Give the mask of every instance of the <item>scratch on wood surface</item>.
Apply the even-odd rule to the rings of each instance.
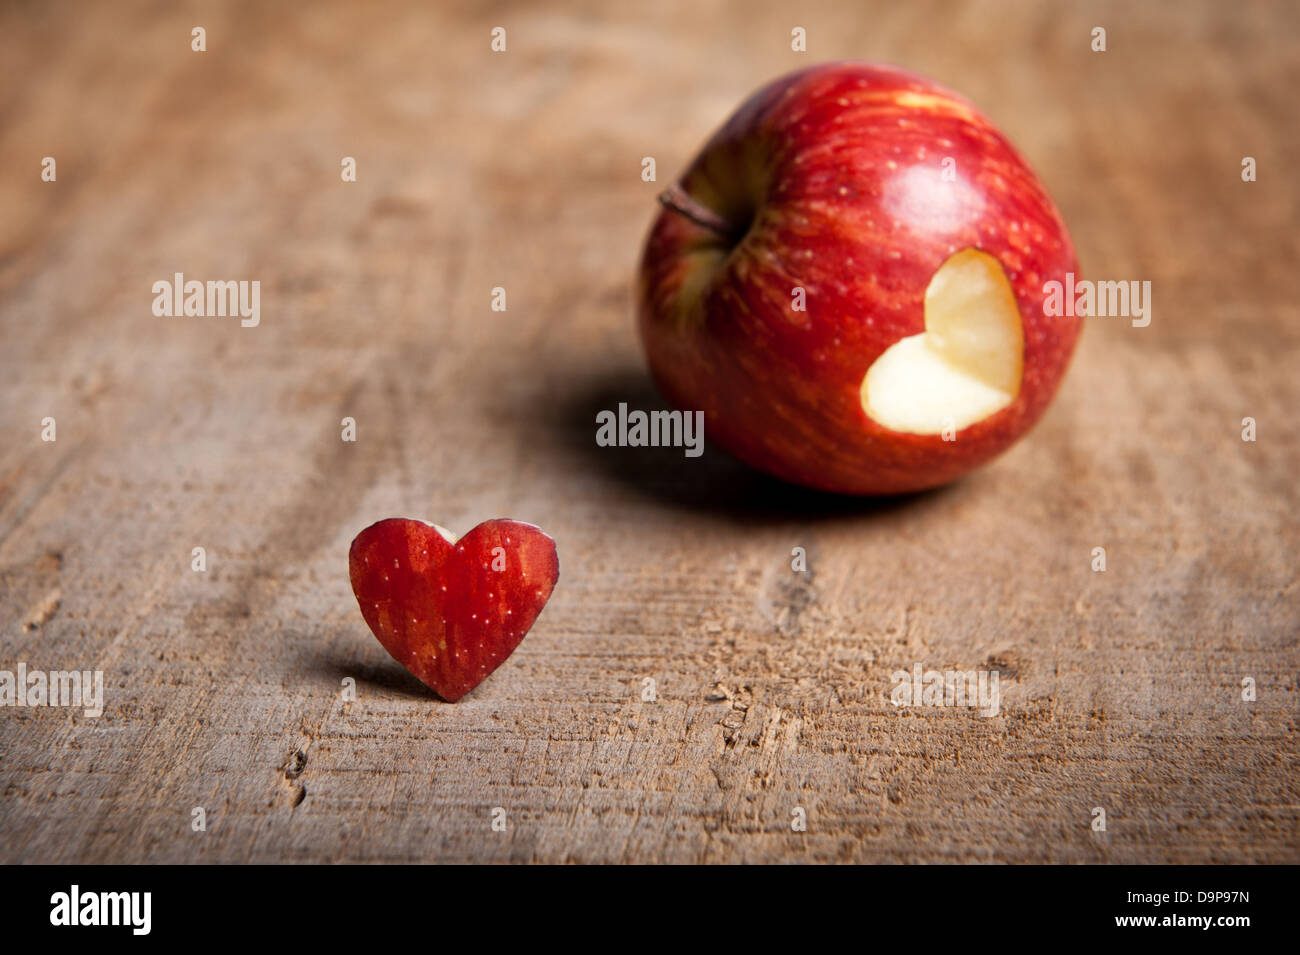
[[[24,628],[30,631],[38,629],[50,620],[58,610],[62,597],[62,592],[60,588],[56,587],[46,593],[28,612],[23,621]]]

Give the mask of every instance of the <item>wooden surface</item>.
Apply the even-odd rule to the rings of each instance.
[[[4,4],[0,26],[0,668],[102,669],[105,715],[49,708],[0,709],[0,861],[857,861],[1300,862],[1297,420],[1300,356],[1296,92],[1300,77],[1295,4],[829,4],[756,14],[749,4],[646,4],[643,13],[593,0],[545,5]],[[634,337],[631,294],[638,251],[659,190],[752,88],[791,68],[845,56],[899,63],[963,91],[1022,149],[1059,201],[1088,276],[1153,282],[1151,327],[1092,318],[1060,395],[1036,431],[991,467],[948,489],[890,504],[819,497],[766,480],[721,455],[596,447],[597,410],[658,406]],[[443,705],[390,660],[365,627],[347,584],[347,545],[364,525],[388,515],[423,517],[462,532],[492,516],[534,521],[557,538],[563,571],[552,601],[515,656],[463,702]],[[916,665],[1001,671],[1002,713],[890,706],[890,673]],[[152,316],[153,281],[186,277],[261,281],[261,322]],[[641,157],[657,157],[659,183],[641,182]],[[507,53],[491,54],[489,30],[507,27]],[[357,157],[358,182],[340,182],[341,157]],[[793,26],[808,30],[808,53],[789,50]],[[191,27],[207,28],[207,53],[190,51]],[[1092,27],[1108,29],[1108,52],[1090,51]],[[808,549],[808,573],[790,571],[794,546]],[[57,182],[40,181],[41,157],[57,158]],[[1258,182],[1241,181],[1242,156],[1257,158]],[[492,287],[508,289],[508,311],[489,309]],[[57,418],[57,442],[39,440],[44,416]],[[341,441],[342,417],[356,418],[358,441]],[[190,570],[195,546],[207,548],[208,572]],[[1256,443],[1240,440],[1245,416],[1259,423]],[[1106,808],[1107,832],[1091,830],[1093,807]],[[807,810],[807,832],[790,830],[795,806]],[[1107,548],[1108,571],[1091,571],[1096,546]],[[1241,701],[1242,677],[1256,681],[1257,701]]]

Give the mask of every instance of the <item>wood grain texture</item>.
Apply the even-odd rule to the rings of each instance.
[[[551,4],[6,4],[0,10],[0,668],[103,669],[105,715],[49,708],[0,708],[0,862],[422,861],[1300,862],[1300,592],[1297,581],[1300,240],[1297,8],[1293,3],[825,3],[756,12],[744,2],[617,5],[584,0]],[[779,72],[842,56],[899,63],[964,92],[1006,131],[1054,191],[1089,276],[1153,282],[1153,324],[1091,319],[1062,392],[1036,431],[991,467],[948,489],[893,503],[822,498],[771,482],[720,455],[596,448],[597,409],[655,406],[631,321],[634,266],[655,196],[745,94]],[[424,517],[460,532],[498,515],[538,523],[559,542],[561,582],[534,630],[502,669],[456,706],[440,703],[390,660],[366,629],[347,584],[347,545],[363,526],[390,515]],[[1000,669],[1002,713],[889,705],[890,672],[910,666]],[[260,280],[262,323],[153,317],[151,283],[180,271],[192,278]],[[340,182],[340,157],[357,157],[359,182]],[[507,27],[508,52],[490,53],[489,30]],[[660,184],[640,181],[645,155],[657,157]],[[790,572],[792,547],[808,549],[809,572]],[[809,53],[790,52],[794,25],[808,30]],[[40,181],[41,157],[57,157],[57,183]],[[1093,26],[1108,29],[1107,53],[1088,49]],[[1258,182],[1241,182],[1241,157],[1258,159]],[[508,288],[508,311],[489,310],[492,287]],[[194,25],[207,28],[207,53],[189,50]],[[340,441],[342,417],[357,419],[358,442]],[[209,571],[190,571],[193,547],[207,548]],[[1108,549],[1107,573],[1089,569],[1094,546]],[[57,442],[39,440],[44,416],[57,418]],[[1244,416],[1258,420],[1258,442],[1240,439]],[[790,831],[793,807],[807,809],[807,832]],[[1240,701],[1242,677],[1257,681],[1257,702]],[[1104,835],[1089,828],[1095,806],[1108,812]],[[506,831],[491,830],[492,807],[506,809]]]

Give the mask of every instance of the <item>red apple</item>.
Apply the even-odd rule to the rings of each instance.
[[[964,99],[926,79],[895,68],[848,62],[817,66],[779,79],[755,93],[712,137],[663,201],[647,239],[639,281],[639,326],[652,374],[670,402],[686,410],[703,409],[710,440],[749,464],[789,481],[838,493],[879,494],[912,491],[948,483],[1005,450],[1037,421],[1057,389],[1081,330],[1079,317],[1045,317],[1043,284],[1078,272],[1073,244],[1044,186],[1003,136]]]

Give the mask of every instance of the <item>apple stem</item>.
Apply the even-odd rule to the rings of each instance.
[[[664,207],[672,210],[700,226],[714,232],[723,237],[730,239],[735,237],[736,231],[732,225],[712,210],[699,203],[678,185],[674,185],[658,195],[658,200]]]

